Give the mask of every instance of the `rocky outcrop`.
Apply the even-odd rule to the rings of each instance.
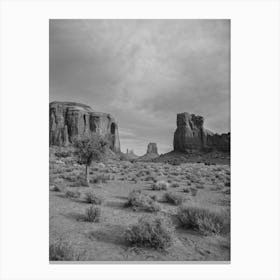
[[[51,102],[49,105],[49,145],[66,146],[71,143],[74,137],[79,136],[89,136],[95,133],[97,133],[105,137],[109,140],[111,150],[115,152],[120,152],[120,144],[118,132],[118,126],[116,120],[109,114],[99,112],[95,112],[88,106],[83,104],[72,102]]]
[[[155,143],[149,143],[147,149],[147,153],[145,154],[154,154],[158,155],[157,144]]]
[[[155,143],[149,143],[147,147],[147,151],[146,154],[138,158],[137,161],[150,161],[155,159],[159,156],[157,148],[157,144]]]
[[[225,133],[221,134],[215,134],[209,135],[209,133],[206,137],[206,149],[222,151],[223,152],[230,152],[230,133]]]
[[[177,114],[177,128],[174,135],[174,141],[173,143],[174,147],[174,151],[186,152],[199,151],[211,151],[215,150],[219,151],[228,152],[230,151],[230,133],[226,134],[214,134],[210,131],[204,128],[204,120],[202,116],[198,116],[185,112],[183,113]]]
[[[132,161],[136,160],[139,156],[136,155],[133,150],[131,150],[127,149],[126,153],[122,153],[121,151],[120,156],[121,156],[120,159],[126,161]]]

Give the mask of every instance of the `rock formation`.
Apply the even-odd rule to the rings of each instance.
[[[51,102],[49,105],[49,145],[66,146],[71,143],[74,136],[89,136],[94,133],[97,133],[109,139],[110,149],[115,152],[120,152],[120,144],[118,132],[118,126],[116,121],[110,114],[95,112],[89,106],[73,102]]]
[[[138,158],[137,161],[150,161],[158,157],[159,157],[158,151],[157,148],[157,144],[155,143],[149,143],[147,147],[147,151],[146,154]]]
[[[149,143],[147,147],[147,153],[145,154],[154,154],[158,155],[157,144],[155,143]]]
[[[209,151],[216,150],[226,152],[230,152],[230,133],[226,134],[214,134],[210,131],[204,128],[204,120],[202,116],[198,116],[185,112],[183,113],[177,114],[177,128],[174,135],[174,141],[173,143],[175,151],[185,152],[200,151]]]
[[[139,156],[136,155],[132,149],[131,150],[127,149],[126,153],[122,153],[121,151],[120,156],[121,156],[120,159],[126,161],[133,161],[139,157]]]

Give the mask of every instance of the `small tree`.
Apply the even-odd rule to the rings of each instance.
[[[77,155],[80,163],[85,164],[86,169],[85,172],[85,179],[87,184],[89,183],[88,174],[88,168],[94,160],[95,161],[100,161],[104,157],[107,145],[108,145],[108,141],[104,140],[106,139],[100,135],[95,133],[96,134],[94,134],[90,136],[78,137],[74,139],[75,154]]]

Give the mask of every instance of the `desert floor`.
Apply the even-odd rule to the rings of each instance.
[[[175,218],[178,206],[167,203],[164,199],[165,190],[156,191],[151,189],[154,181],[163,180],[179,184],[179,187],[168,187],[171,191],[176,192],[185,198],[185,203],[191,203],[211,209],[229,211],[230,207],[230,165],[206,165],[202,163],[185,163],[177,166],[164,163],[140,162],[132,163],[125,161],[109,161],[104,164],[92,164],[90,171],[90,180],[103,173],[108,178],[107,182],[91,183],[89,187],[81,186],[77,183],[84,174],[85,167],[76,163],[72,157],[62,157],[54,155],[58,151],[50,147],[50,181],[49,204],[49,233],[50,245],[60,239],[71,243],[75,251],[82,254],[81,260],[92,261],[230,261],[230,238],[229,233],[222,235],[205,235],[197,231],[176,227],[173,244],[165,250],[158,250],[146,248],[132,247],[125,240],[124,233],[128,226],[137,222],[138,218],[144,215],[156,215]],[[135,189],[139,189],[148,194],[155,195],[161,209],[158,213],[152,213],[136,210],[125,206],[129,193]],[[101,210],[100,222],[94,223],[83,221],[84,212],[89,206],[84,199],[84,194],[90,190],[97,195],[103,197],[104,201],[100,206]],[[79,193],[79,197],[68,197],[65,192],[70,191]],[[53,186],[57,186],[60,191],[52,191]],[[183,192],[187,188],[198,191]]]

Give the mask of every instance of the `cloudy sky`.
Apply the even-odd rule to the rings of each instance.
[[[176,128],[176,114],[180,112],[189,112],[205,116],[205,127],[215,132],[228,132],[230,128],[230,22],[226,20],[50,20],[50,101],[75,101],[89,105],[96,111],[110,113],[118,120],[121,145],[122,152],[128,148],[140,155],[145,153],[148,142],[156,142],[160,153],[164,153],[172,150],[173,134]]]

